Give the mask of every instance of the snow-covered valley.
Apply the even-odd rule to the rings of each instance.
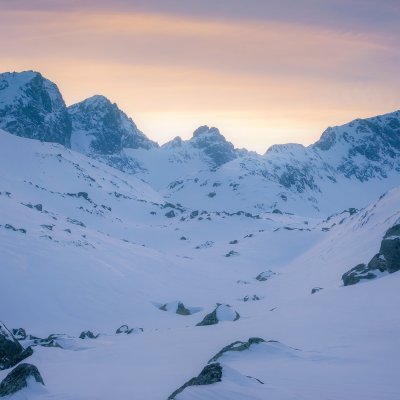
[[[147,138],[128,117],[101,96],[70,107],[71,121],[60,102],[56,114],[23,88],[32,76],[36,84],[56,103],[62,100],[52,85],[30,71],[25,75],[0,74],[0,161],[0,320],[16,337],[24,348],[32,347],[34,353],[20,362],[36,365],[45,385],[30,379],[28,386],[12,395],[13,399],[212,399],[394,399],[400,398],[400,387],[397,377],[400,366],[399,262],[400,212],[400,111],[328,129],[317,143],[306,148],[300,145],[273,146],[264,156],[234,148],[215,128],[201,127],[188,142],[177,139],[161,147]],[[58,132],[54,138],[39,137],[43,129],[22,106],[26,100]],[[109,148],[110,117],[102,119],[109,106],[122,131]],[[60,139],[59,114],[69,127],[69,137]],[[19,364],[11,363],[0,369],[0,382]],[[353,272],[350,285],[341,276],[363,263],[363,270]],[[235,341],[240,341],[221,354],[215,355]],[[89,144],[98,132],[95,147]],[[0,361],[7,360],[7,354],[0,354]],[[0,353],[4,346],[0,335]]]

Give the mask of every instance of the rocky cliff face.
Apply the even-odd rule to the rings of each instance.
[[[17,73],[4,73],[0,74],[0,127],[5,130],[19,136],[35,139],[48,142],[54,142],[69,146],[71,133],[71,123],[63,98],[56,85],[43,77],[40,73],[31,71]]]
[[[322,134],[321,139],[312,146],[313,149],[317,150],[322,157],[329,159],[336,168],[338,172],[343,174],[347,177],[354,177],[361,181],[366,181],[372,178],[386,178],[389,171],[393,170],[400,171],[400,110],[395,112],[366,119],[357,119],[345,125],[329,128]]]
[[[148,149],[158,147],[157,143],[150,140],[139,130],[131,118],[128,117],[115,103],[111,103],[106,97],[97,95],[69,107],[68,111],[71,117],[73,129],[72,142],[72,148],[81,152],[88,154],[100,154],[109,155],[119,153],[125,148],[130,148],[135,149],[139,148]]]
[[[201,149],[210,159],[214,166],[219,166],[237,158],[238,155],[232,143],[228,142],[215,126],[210,128],[207,126],[202,126],[194,131],[190,144],[195,148]]]

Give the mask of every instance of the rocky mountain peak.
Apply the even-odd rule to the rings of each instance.
[[[119,153],[125,148],[130,148],[134,149],[141,148],[147,149],[158,147],[157,143],[150,140],[139,130],[133,120],[126,115],[117,105],[102,95],[95,95],[79,103],[73,105],[68,108],[69,113],[71,117],[73,129],[72,148],[85,153],[91,153],[108,155]]]
[[[400,110],[395,112],[366,119],[357,119],[345,125],[333,127],[329,127],[322,135],[320,139],[310,147],[322,153],[321,156],[327,158],[337,165],[337,169],[347,177],[353,176],[362,181],[368,180],[373,177],[386,177],[389,170],[396,170],[400,171],[400,164],[399,160],[400,152]]]
[[[71,123],[63,98],[56,85],[42,76],[39,72],[31,71],[25,71],[23,72],[9,72],[0,74],[0,127],[5,130],[19,136],[50,142],[56,142],[64,145],[69,146],[71,133]]]
[[[202,149],[209,158],[214,166],[219,166],[236,158],[237,157],[237,153],[232,143],[228,142],[216,127],[210,127],[206,126],[201,126],[194,131],[193,136],[190,140],[191,145],[196,148]]]
[[[183,141],[181,137],[180,136],[176,136],[175,138],[168,142],[161,147],[169,149],[178,148],[182,147]]]

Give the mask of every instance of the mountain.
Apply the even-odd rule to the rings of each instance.
[[[114,103],[112,103],[104,96],[96,95],[81,102],[68,107],[68,111],[71,118],[73,131],[71,141],[71,148],[85,154],[97,154],[106,155],[117,154],[126,148],[131,148],[135,149],[139,148],[148,149],[158,147],[157,143],[150,140],[140,131],[132,120]]]
[[[69,146],[71,134],[71,123],[63,98],[56,85],[43,77],[40,73],[32,71],[27,71],[20,73],[4,73],[0,74],[0,127],[16,135],[48,142],[54,142]]]
[[[325,215],[350,206],[356,208],[363,207],[381,193],[397,184],[400,168],[400,111],[367,119],[357,119],[345,125],[328,128],[317,142],[307,147],[296,144],[273,145],[264,155],[237,149],[214,127],[200,126],[187,141],[178,137],[160,147],[141,132],[130,118],[114,104],[103,96],[97,95],[66,108],[57,87],[38,73],[30,72],[2,74],[0,97],[0,126],[14,134],[69,145],[72,149],[146,181],[169,202],[178,203],[195,210],[225,211],[232,212],[242,211],[256,214],[260,212],[282,212],[306,215]]]
[[[353,177],[362,182],[375,178],[384,179],[393,171],[400,172],[400,110],[395,112],[383,115],[365,119],[357,119],[347,124],[337,127],[329,128],[323,133],[321,137],[312,147],[338,171],[348,178]]]

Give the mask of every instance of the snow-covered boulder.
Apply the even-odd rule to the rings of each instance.
[[[234,342],[220,350],[216,355],[209,360],[209,364],[216,361],[226,353],[229,352],[238,352],[247,350],[252,346],[256,344],[263,343],[265,342],[265,340],[261,338],[257,337],[252,337],[254,338],[249,338],[247,342],[237,341]]]
[[[0,397],[10,396],[29,386],[34,385],[39,385],[43,386],[44,382],[39,371],[38,371],[37,367],[31,364],[24,363],[20,364],[9,373],[0,384]]]
[[[159,307],[160,310],[178,314],[181,315],[190,315],[200,311],[202,309],[199,307],[187,307],[180,301],[176,301],[172,302],[166,303],[160,306]]]
[[[363,264],[360,264],[343,274],[342,278],[344,286],[352,285],[364,280],[369,280],[388,273],[392,273],[400,270],[400,224],[396,224],[387,230],[381,243],[380,250],[370,261],[367,265]]]
[[[380,249],[380,253],[384,258],[386,262],[386,268],[389,273],[392,273],[400,270],[400,224],[396,224],[387,231],[381,243]]]
[[[94,339],[98,338],[99,334],[95,334],[91,331],[90,330],[86,331],[82,331],[80,335],[79,336],[80,339]]]
[[[33,352],[31,348],[24,349],[18,341],[14,337],[4,324],[0,322],[0,370],[6,369],[11,367],[15,365],[19,362],[33,354]]]
[[[266,270],[268,271],[261,272],[255,279],[259,281],[266,281],[273,276],[277,274],[276,273],[270,270]]]
[[[143,328],[129,328],[129,326],[127,325],[122,325],[116,330],[116,334],[126,334],[128,335],[134,333],[134,334],[143,332]]]
[[[227,304],[217,304],[217,305],[213,312],[206,315],[203,320],[195,326],[204,326],[217,324],[221,321],[235,321],[239,319],[240,315]]]
[[[210,385],[216,383],[221,382],[222,378],[222,366],[218,363],[215,363],[205,366],[198,376],[191,379],[178,389],[171,394],[168,398],[168,400],[173,400],[178,395],[182,392],[188,387],[193,386],[197,386]]]

